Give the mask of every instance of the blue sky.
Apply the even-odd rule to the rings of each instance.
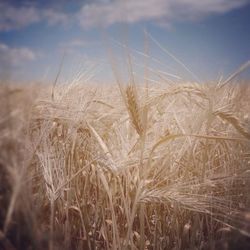
[[[195,80],[193,76],[170,56],[162,51],[154,40],[176,57],[201,81],[214,80],[232,73],[242,64],[250,59],[250,0],[125,0],[87,0],[29,1],[0,0],[0,78],[9,80],[26,81],[34,80],[42,82],[51,81],[55,78],[64,53],[64,59],[61,80],[76,78],[78,72],[89,72],[83,77],[94,77],[93,81],[109,82],[114,80],[110,65],[110,51],[115,59],[115,63],[121,71],[127,72],[124,63],[126,59],[126,51],[123,45],[129,45],[134,72],[141,80],[143,75],[143,66],[145,62],[152,71],[148,78],[158,81],[157,72],[165,72],[166,78],[178,79],[170,75],[175,75],[184,80]],[[145,51],[145,45],[150,56],[148,60],[139,53]],[[250,75],[244,72],[243,77]]]

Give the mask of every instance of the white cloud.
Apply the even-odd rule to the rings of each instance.
[[[128,0],[124,1],[120,0],[108,1],[102,1],[98,0],[88,4],[83,5],[78,14],[78,19],[82,27],[87,29],[93,27],[103,26],[106,27],[116,23],[133,23],[141,21],[158,21],[162,23],[162,21],[170,23],[176,20],[182,20],[202,18],[212,14],[225,13],[243,6],[250,2],[247,0]]]
[[[177,1],[173,1],[172,9],[174,13],[182,19],[186,19],[184,18],[190,19],[203,18],[209,15],[214,14],[222,14],[242,7],[248,3],[249,3],[249,0],[205,0],[201,1],[197,0],[179,0]]]
[[[67,42],[62,42],[60,46],[63,48],[68,48],[85,47],[91,44],[91,42],[83,39],[77,38],[75,38]]]
[[[69,21],[69,16],[66,14],[62,12],[57,11],[53,9],[46,9],[41,12],[42,13],[42,17],[47,21],[49,25],[67,25]]]
[[[10,5],[6,3],[0,2],[0,31],[6,31],[8,30],[21,28],[37,22],[41,19],[39,12],[33,7],[23,7],[17,8]]]
[[[51,8],[47,8],[45,9],[36,7],[35,5],[28,5],[26,4],[21,6],[17,6],[11,5],[6,2],[0,2],[0,31],[5,31],[14,30],[26,27],[32,24],[40,22],[44,22],[50,25],[64,25],[68,24],[69,20],[70,20],[69,15],[61,11]]]
[[[12,48],[5,44],[1,43],[0,44],[0,67],[6,68],[7,67],[15,66],[19,66],[25,63],[25,62],[29,62],[33,61],[37,59],[37,55],[35,52],[28,48],[23,47],[19,48]]]
[[[98,0],[80,1],[76,1],[80,9],[73,13],[69,11],[63,10],[64,5],[54,5],[52,1],[48,4],[43,6],[39,6],[34,2],[28,4],[24,2],[18,5],[11,4],[11,2],[0,0],[0,32],[10,30],[23,28],[35,23],[43,22],[49,25],[61,25],[65,26],[78,23],[85,29],[89,29],[95,27],[107,27],[116,23],[134,23],[142,21],[154,21],[164,26],[171,25],[174,21],[185,20],[194,20],[207,17],[212,14],[222,14],[241,7],[250,2],[250,0],[125,0]]]
[[[140,1],[127,0],[129,1],[116,1],[112,3],[104,4],[106,3],[96,3],[84,5],[80,11],[78,15],[79,20],[82,27],[87,28],[98,26],[108,26],[118,22],[124,22],[133,23],[138,21],[145,20],[157,19],[162,16],[164,16],[167,10],[168,2],[161,0],[152,0],[144,1],[138,0]]]
[[[75,56],[80,55],[82,58],[82,53],[87,50],[91,47],[93,48],[93,46],[97,47],[101,45],[101,42],[99,41],[93,40],[86,38],[75,37],[67,41],[67,40],[60,43],[58,47],[59,51],[61,54],[66,53],[68,57],[68,55],[73,55]]]

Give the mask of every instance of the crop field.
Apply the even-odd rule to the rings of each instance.
[[[249,249],[250,223],[250,122],[250,87],[248,83],[229,80],[205,84],[188,83],[136,84],[131,80],[128,84],[122,84],[97,86],[83,81],[74,81],[70,84],[46,85],[1,85],[0,100],[0,249]]]
[[[250,250],[250,24],[250,0],[0,0],[0,250]]]

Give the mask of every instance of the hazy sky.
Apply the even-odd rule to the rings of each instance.
[[[250,59],[250,0],[92,0],[30,1],[0,0],[0,78],[5,79],[49,81],[55,77],[64,53],[65,54],[62,76],[77,76],[78,71],[84,72],[88,71],[85,77],[93,75],[99,80],[110,81],[112,77],[110,65],[111,50],[118,65],[126,56],[123,45],[129,44],[133,67],[133,69],[138,75],[143,74],[143,65],[145,61],[152,72],[163,71],[167,73],[166,77],[172,74],[177,75],[184,79],[191,79],[191,75],[170,56],[163,52],[152,39],[154,39],[183,63],[202,81],[216,79],[221,75],[226,76],[242,64]],[[140,52],[146,52],[151,56],[147,61]],[[150,35],[145,36],[145,29]]]

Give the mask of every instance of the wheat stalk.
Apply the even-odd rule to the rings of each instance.
[[[230,112],[227,112],[215,111],[214,114],[224,120],[228,122],[242,135],[246,138],[250,140],[250,134],[244,126],[236,116]]]
[[[135,129],[140,136],[142,136],[144,131],[143,127],[142,122],[139,104],[138,103],[137,94],[135,86],[131,85],[128,85],[126,89],[126,93],[127,107],[132,123]]]

